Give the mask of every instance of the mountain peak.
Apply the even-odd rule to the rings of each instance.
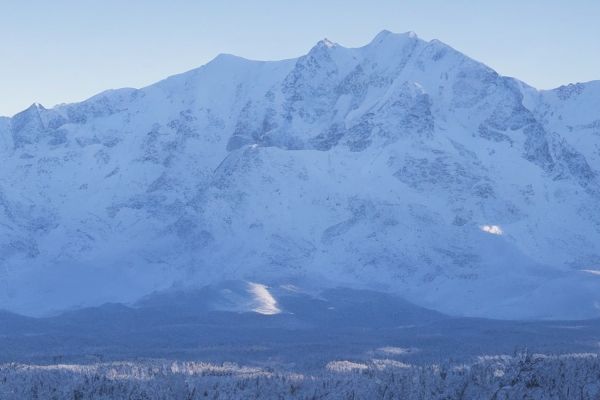
[[[33,103],[26,109],[14,115],[13,118],[21,118],[25,116],[32,115],[38,115],[40,111],[46,110],[45,109],[41,104],[37,103]]]
[[[31,104],[25,111],[41,111],[46,110],[44,106],[42,104],[35,102]]]
[[[318,42],[316,46],[319,47],[332,48],[338,45],[338,44],[332,41],[327,38],[324,38]]]
[[[381,51],[385,52],[392,48],[399,46],[403,46],[412,43],[416,43],[422,41],[415,33],[411,31],[403,33],[394,33],[388,30],[384,30],[379,33],[364,47],[367,48],[377,49],[378,52]]]
[[[227,53],[219,53],[214,59],[209,62],[212,63],[227,62],[238,61],[251,61],[241,57],[233,54]]]
[[[417,39],[418,35],[414,32],[413,31],[409,31],[402,33],[395,33],[391,31],[387,30],[383,30],[377,34],[372,41],[373,42],[371,43],[376,42],[390,38],[402,38]]]
[[[326,38],[324,38],[316,43],[310,50],[307,54],[307,56],[313,56],[319,58],[328,58],[332,56],[334,50],[344,49],[343,47],[336,43]]]

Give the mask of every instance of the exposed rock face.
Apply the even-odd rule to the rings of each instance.
[[[130,301],[175,283],[206,284],[229,279],[246,279],[267,284],[293,283],[306,286],[354,286],[399,293],[415,303],[449,313],[508,318],[578,318],[600,316],[600,252],[600,85],[597,81],[540,92],[517,80],[503,76],[438,41],[425,42],[414,35],[382,32],[366,47],[351,49],[324,40],[299,59],[261,63],[223,54],[205,66],[139,90],[126,89],[104,92],[84,102],[46,109],[37,104],[9,119],[0,117],[0,308],[33,314],[108,301]]]

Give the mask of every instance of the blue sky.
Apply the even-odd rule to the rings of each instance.
[[[280,59],[302,55],[319,40],[326,37],[345,46],[361,46],[384,28],[396,32],[414,31],[424,39],[439,39],[504,74],[517,77],[539,88],[549,88],[572,82],[600,79],[600,0],[494,0],[445,0],[368,1],[342,0],[251,0],[222,1],[182,0],[3,0],[0,5],[0,115],[12,115],[36,101],[48,106],[63,102],[79,101],[107,88],[144,86],[168,76],[202,65],[221,52],[257,59]]]

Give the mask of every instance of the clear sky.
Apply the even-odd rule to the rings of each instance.
[[[83,0],[0,0],[0,115],[11,115],[36,102],[49,106],[64,102],[80,101],[100,91],[111,88],[145,86],[168,76],[200,66],[222,52],[254,59],[268,60],[295,57],[305,53],[319,40],[326,37],[345,46],[353,47],[366,44],[382,29],[397,32],[413,31],[426,40],[437,38],[472,57],[489,65],[502,74],[517,77],[539,88],[549,88],[572,82],[600,79],[600,1],[593,0],[351,0]]]

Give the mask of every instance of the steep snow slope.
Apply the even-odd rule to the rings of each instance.
[[[110,301],[133,301],[150,292],[179,284],[203,285],[230,279],[245,279],[265,285],[292,284],[302,287],[348,286],[395,292],[422,306],[454,314],[509,318],[586,318],[600,315],[600,276],[585,271],[600,268],[599,114],[600,86],[595,82],[540,92],[517,80],[503,76],[438,41],[425,42],[412,33],[396,34],[384,31],[365,47],[348,49],[324,39],[299,59],[271,62],[251,61],[223,54],[207,65],[139,90],[125,89],[104,92],[84,102],[47,109],[37,104],[9,119],[0,119],[0,155],[3,167],[0,182],[0,308],[31,314]]]

